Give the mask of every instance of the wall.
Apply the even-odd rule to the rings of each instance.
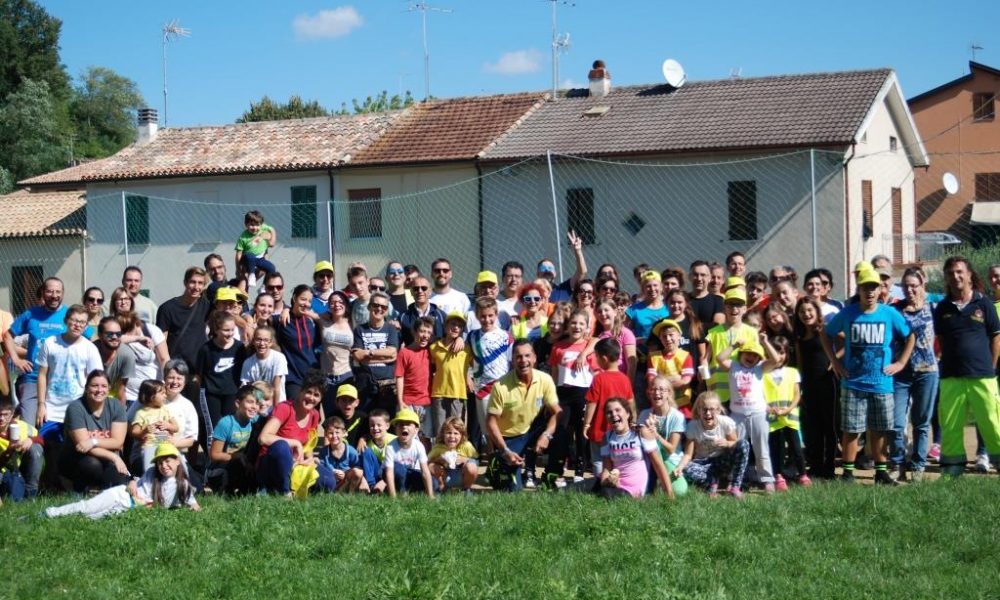
[[[0,307],[10,311],[13,306],[11,268],[15,266],[42,266],[43,278],[54,276],[60,278],[64,283],[65,292],[64,297],[67,304],[77,303],[81,302],[84,285],[83,260],[81,250],[83,241],[81,237],[69,237],[23,238],[8,238],[0,239],[0,254],[3,258],[0,270]]]

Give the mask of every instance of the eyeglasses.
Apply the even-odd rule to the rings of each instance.
[[[594,295],[594,291],[590,289],[582,289],[577,291],[578,296],[579,295]]]
[[[404,270],[402,269],[387,269],[387,274],[391,276],[394,275],[399,275],[404,274]]]
[[[536,303],[541,301],[541,297],[539,296],[523,296],[521,300],[525,303]]]
[[[75,319],[71,319],[67,321],[69,325],[73,325],[81,327],[83,327],[87,326],[88,322],[87,320]]]
[[[115,298],[114,301],[116,304],[131,303],[132,303],[133,299],[129,296],[120,296],[122,297]]]
[[[414,292],[425,292],[429,291],[429,287],[427,286],[412,286],[411,289]]]
[[[315,274],[314,277],[320,279],[331,279],[335,276],[332,273],[328,272],[321,272]]]
[[[85,298],[85,303],[88,303],[102,305],[104,302],[104,298],[89,297]]]
[[[111,339],[119,338],[123,335],[121,331],[108,331],[103,333],[103,337]]]
[[[436,268],[432,269],[433,273],[447,273],[451,272],[451,268]]]
[[[279,291],[283,290],[284,286],[282,285],[265,285],[265,289],[267,290],[274,291]]]
[[[388,311],[388,305],[375,303],[369,306],[369,310],[373,312],[376,311]]]
[[[383,292],[387,290],[386,286],[370,285],[369,284],[368,289],[368,290],[373,292],[375,291],[379,291]]]
[[[617,287],[611,286],[603,286],[600,290],[604,293],[616,293],[617,291]]]

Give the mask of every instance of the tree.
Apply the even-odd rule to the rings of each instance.
[[[85,71],[74,90],[70,105],[70,114],[73,121],[76,137],[73,150],[75,157],[98,158],[108,156],[134,141],[136,136],[136,111],[145,104],[135,82],[107,68],[91,66]]]
[[[235,121],[241,123],[277,120],[306,118],[327,116],[331,113],[314,100],[305,103],[299,95],[292,95],[286,104],[278,104],[265,95],[260,101],[252,102],[248,111],[244,112],[242,116]]]
[[[41,7],[31,0],[0,0],[0,102],[20,87],[25,79],[48,83],[48,92],[57,104],[64,104],[70,97],[69,78],[64,67],[59,61],[58,44],[62,21],[51,16]]]
[[[352,100],[353,110],[353,114],[360,114],[384,112],[392,110],[399,110],[408,107],[415,102],[410,91],[406,91],[404,96],[396,95],[389,97],[387,91],[383,90],[380,94],[374,97],[368,95],[363,102],[359,102],[356,98]],[[346,103],[343,103],[341,109],[336,113],[344,115],[349,114]]]
[[[6,194],[14,190],[15,186],[14,176],[6,169],[0,165],[0,194]]]
[[[0,108],[0,165],[10,171],[17,180],[65,167],[68,163],[69,153],[64,135],[57,118],[54,103],[46,82],[24,79],[19,87],[7,97],[6,102]]]

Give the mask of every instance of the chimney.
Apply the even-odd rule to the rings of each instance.
[[[588,74],[589,86],[589,92],[591,97],[601,97],[605,96],[610,92],[611,82],[611,77],[610,73],[606,68],[605,63],[601,60],[595,60]]]
[[[155,139],[158,131],[158,114],[156,109],[150,108],[140,108],[138,111],[138,132],[136,144],[140,146],[147,144]]]

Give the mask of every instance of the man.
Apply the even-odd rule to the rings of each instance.
[[[502,291],[503,299],[498,301],[498,306],[501,313],[506,315],[508,319],[517,317],[522,309],[518,300],[518,293],[523,284],[523,274],[524,268],[522,264],[516,261],[509,261],[502,266],[501,274],[503,287]]]
[[[408,306],[413,302],[413,298],[409,288],[411,287],[407,282],[404,266],[398,261],[391,261],[387,264],[385,275],[388,286],[387,291],[390,295],[394,311],[396,314],[400,315],[405,312]]]
[[[409,290],[412,293],[414,300],[400,316],[400,329],[403,345],[410,345],[414,338],[412,328],[420,317],[431,317],[435,323],[433,334],[433,340],[440,339],[444,333],[444,324],[446,316],[437,306],[430,301],[430,282],[424,276],[417,276]]]
[[[496,274],[491,271],[482,271],[477,276],[477,282],[474,288],[474,295],[476,299],[483,297],[488,297],[496,300],[498,293],[498,280]],[[499,310],[499,301],[498,304],[497,326],[501,329],[508,332],[511,330],[512,320],[510,315]],[[475,314],[475,310],[473,307],[466,315],[467,328],[466,333],[480,329],[481,325]]]
[[[368,322],[369,318],[368,305],[372,292],[369,279],[367,273],[363,267],[352,267],[349,271],[349,277],[348,286],[345,290],[352,299],[349,309],[351,324],[356,325]]]
[[[215,302],[216,293],[219,288],[230,287],[237,287],[240,283],[238,279],[228,279],[225,262],[219,254],[213,253],[206,256],[203,262],[209,281],[205,295],[210,302]]]
[[[360,372],[356,372],[357,386],[361,395],[361,410],[369,414],[374,409],[381,408],[394,415],[398,407],[395,385],[395,362],[399,346],[399,332],[386,318],[391,306],[389,296],[384,292],[373,292],[368,303],[369,320],[354,327],[354,341],[352,351],[352,356],[356,364],[362,368]]]
[[[347,276],[348,280],[347,284],[342,290],[352,302],[366,291],[368,284],[367,268],[359,263],[353,263],[348,269]]]
[[[468,295],[451,287],[451,282],[453,275],[451,264],[447,258],[438,258],[432,264],[432,276],[434,280],[434,287],[430,300],[441,310],[446,314],[456,311],[467,315],[471,305]]]
[[[709,263],[703,260],[696,260],[689,266],[689,276],[691,283],[691,307],[702,324],[707,328],[725,322],[725,317],[722,297],[710,292],[709,286],[711,278],[711,271]]]
[[[21,418],[29,424],[36,424],[39,404],[38,383],[38,370],[40,365],[37,361],[40,346],[46,339],[63,333],[66,329],[67,308],[62,304],[64,292],[63,282],[59,278],[51,277],[43,282],[40,305],[33,306],[17,317],[3,336],[4,348],[14,367],[23,373],[17,380],[16,387]],[[25,357],[21,358],[13,338],[26,334],[28,338]],[[92,334],[91,328],[85,326],[83,336],[89,338]]]
[[[734,251],[729,254],[726,259],[726,268],[730,277],[737,277],[744,278],[746,274],[746,263],[745,256],[742,252]]]
[[[313,297],[312,302],[312,309],[316,314],[321,315],[327,312],[327,307],[330,295],[334,290],[334,267],[332,263],[326,260],[315,263],[313,277],[314,284],[312,288]]]
[[[861,434],[867,431],[871,442],[869,454],[875,462],[875,483],[882,485],[897,485],[888,472],[887,457],[887,441],[894,424],[893,397],[893,376],[904,368],[915,345],[915,336],[899,312],[878,302],[881,281],[875,270],[863,270],[858,275],[859,301],[836,314],[822,331],[821,342],[835,372],[843,378],[840,408],[840,422],[842,433],[843,482],[853,483],[856,458],[859,450]],[[830,337],[844,337],[844,363],[836,356]],[[892,361],[893,343],[902,341],[902,348],[896,361]]]
[[[536,454],[544,453],[553,439],[561,409],[558,402],[554,383],[550,375],[535,369],[536,356],[531,343],[527,340],[518,340],[513,345],[513,369],[495,383],[490,394],[488,409],[487,428],[489,437],[497,455],[490,461],[488,472],[495,487],[518,491],[523,487],[522,468],[525,464],[525,455],[532,451]],[[562,465],[548,465],[544,480],[548,486],[553,486],[562,469]]]
[[[710,276],[708,287],[710,293],[719,296],[724,296],[724,288],[726,273],[725,267],[717,262],[714,262],[709,265],[711,275]]]
[[[100,322],[98,328],[98,338],[96,344],[104,369],[107,374],[109,382],[109,396],[118,399],[124,409],[126,407],[126,387],[129,379],[135,376],[136,355],[128,345],[122,344],[122,329],[115,317],[104,317]]]
[[[571,229],[567,234],[570,245],[574,252],[576,263],[576,269],[572,277],[556,285],[555,281],[557,277],[556,268],[552,260],[545,258],[538,262],[536,268],[536,278],[547,280],[553,289],[549,297],[549,302],[554,303],[572,300],[573,292],[578,281],[587,278],[587,266],[582,250],[582,241]]]
[[[964,431],[968,412],[973,414],[989,455],[990,460],[995,466],[1000,464],[1000,393],[995,375],[995,366],[1000,358],[1000,321],[993,303],[976,289],[977,278],[966,258],[952,255],[944,263],[946,295],[934,310],[934,329],[941,349],[938,415],[942,434],[940,464],[943,473],[957,477],[963,472],[966,460],[964,441]]]
[[[745,278],[745,286],[748,304],[747,312],[752,312],[763,313],[770,301],[770,297],[767,292],[768,278],[767,274],[760,271],[748,272]]]
[[[283,276],[277,271],[264,276],[264,292],[271,295],[274,301],[274,314],[280,314],[289,308],[283,301],[283,295],[284,285]]]
[[[188,267],[184,275],[184,291],[182,295],[168,300],[158,311],[156,324],[163,332],[167,342],[169,357],[182,359],[186,362],[191,373],[197,372],[196,365],[198,352],[207,340],[206,321],[212,306],[204,296],[207,277],[206,272],[200,267]],[[193,400],[199,398],[199,387],[195,377],[190,377],[182,393],[185,398]]]
[[[143,274],[141,269],[136,266],[128,266],[123,273],[122,280],[122,286],[126,289],[133,299],[133,304],[134,310],[143,321],[148,323],[152,323],[156,322],[158,307],[156,303],[146,296],[141,293]]]
[[[904,299],[904,294],[902,288],[899,284],[892,281],[892,262],[886,255],[875,255],[870,262],[874,268],[880,275],[884,273],[888,274],[889,280],[885,285],[886,289],[885,295],[888,299],[883,303],[892,304]]]

